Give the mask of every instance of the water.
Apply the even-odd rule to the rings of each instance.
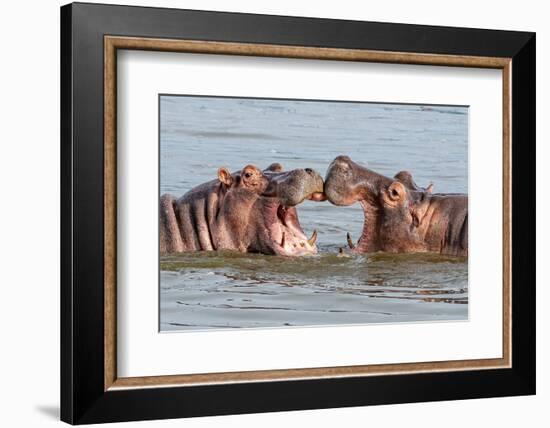
[[[337,257],[338,248],[345,246],[346,231],[356,240],[359,236],[364,220],[360,206],[336,207],[330,204],[306,201],[298,207],[301,224],[307,235],[317,228],[319,255],[303,258],[292,258],[227,252],[219,253],[189,253],[161,258],[160,315],[161,331],[172,330],[269,327],[468,319],[468,278],[467,259],[424,254],[373,254],[349,257]],[[214,178],[220,165],[235,171],[250,163],[263,168],[277,161],[287,169],[311,167],[323,176],[331,160],[338,155],[347,154],[355,161],[390,177],[402,170],[410,170],[420,187],[433,182],[436,192],[468,192],[468,109],[460,106],[431,106],[196,97],[161,96],[160,192],[180,196],[194,186]]]

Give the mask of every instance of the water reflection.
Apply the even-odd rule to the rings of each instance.
[[[219,328],[223,327],[245,328],[265,326],[294,326],[318,324],[339,324],[463,319],[467,318],[467,259],[429,254],[406,254],[400,255],[378,254],[344,257],[329,253],[303,258],[293,258],[225,252],[207,252],[166,256],[161,259],[161,321],[163,330],[179,329],[183,326],[190,328]]]

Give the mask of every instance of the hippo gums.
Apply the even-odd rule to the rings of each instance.
[[[468,196],[464,194],[432,194],[432,185],[425,188],[418,187],[409,172],[403,171],[391,179],[357,164],[346,156],[338,156],[330,165],[326,175],[324,191],[329,201],[336,205],[350,205],[358,201],[362,206],[364,213],[364,224],[362,234],[355,246],[348,233],[348,244],[354,253],[360,253],[382,251],[398,253],[403,252],[435,252],[447,255],[468,256]]]
[[[228,250],[292,256],[312,254],[317,252],[316,242],[317,234],[315,230],[309,240],[301,228],[295,206],[307,199],[320,201],[324,199],[322,177],[312,169],[295,169],[283,173],[282,166],[276,162],[263,171],[252,165],[247,165],[242,170],[232,173],[225,168],[218,169],[218,178],[193,188],[178,199],[165,193],[160,199],[160,254],[194,251]]]

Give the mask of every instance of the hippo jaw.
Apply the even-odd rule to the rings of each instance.
[[[367,201],[362,199],[360,202],[363,210],[364,220],[361,235],[355,244],[353,242],[349,233],[347,235],[347,244],[352,252],[357,253],[374,252],[379,248],[378,241],[379,216],[378,209]]]
[[[276,255],[295,256],[299,256],[315,254],[318,252],[316,244],[317,234],[316,230],[313,231],[311,238],[307,238],[300,224],[296,207],[288,206],[274,202],[266,204],[266,226],[271,243],[272,249]]]

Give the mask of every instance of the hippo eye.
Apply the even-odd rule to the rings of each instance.
[[[252,174],[249,172],[248,172],[244,174],[245,178],[250,178]]]

